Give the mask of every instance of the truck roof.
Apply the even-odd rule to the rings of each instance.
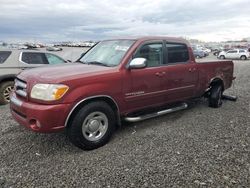
[[[131,36],[133,37],[128,37],[116,38],[108,39],[104,41],[113,40],[134,40],[144,42],[142,41],[155,40],[165,40],[171,42],[178,42],[186,44],[188,46],[190,46],[189,42],[187,40],[180,37],[175,37],[159,36]]]

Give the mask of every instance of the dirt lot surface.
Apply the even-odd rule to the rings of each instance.
[[[250,187],[250,104],[250,61],[234,61],[237,79],[234,87],[226,92],[239,96],[238,102],[224,101],[223,106],[218,109],[209,108],[205,99],[197,100],[190,102],[189,109],[138,123],[125,125],[115,133],[111,141],[103,147],[92,151],[83,151],[75,147],[69,142],[64,133],[54,134],[40,134],[31,132],[20,126],[12,119],[9,109],[9,105],[0,106],[0,187],[137,187],[245,187]]]

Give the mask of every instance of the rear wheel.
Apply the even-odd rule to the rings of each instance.
[[[244,55],[239,58],[242,60],[246,60],[248,58]]]
[[[10,101],[10,95],[14,87],[14,82],[12,81],[5,81],[7,82],[3,82],[0,86],[0,105],[8,104]]]
[[[97,102],[92,102],[86,105],[81,109],[77,113],[74,117],[69,126],[67,130],[67,133],[72,143],[76,146],[82,149],[87,150],[95,149],[104,145],[109,141],[115,128],[116,122],[115,114],[111,107],[105,102],[101,101],[95,101]]]
[[[209,106],[215,108],[217,108],[221,106],[222,104],[222,97],[223,91],[222,86],[218,84],[219,85],[216,85],[212,86],[210,93],[209,100]]]

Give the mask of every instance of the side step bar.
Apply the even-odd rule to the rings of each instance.
[[[183,103],[178,106],[171,108],[156,112],[149,114],[144,115],[136,117],[125,117],[124,120],[130,122],[136,122],[148,119],[159,116],[174,112],[186,109],[188,107],[187,103]]]

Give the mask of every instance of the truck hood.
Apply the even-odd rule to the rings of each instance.
[[[23,71],[17,77],[25,81],[31,80],[36,82],[40,81],[42,83],[58,83],[62,82],[66,80],[81,78],[95,75],[102,73],[101,72],[105,73],[115,68],[113,67],[107,67],[96,65],[90,65],[79,63],[68,63],[70,64],[57,65],[35,68]]]

